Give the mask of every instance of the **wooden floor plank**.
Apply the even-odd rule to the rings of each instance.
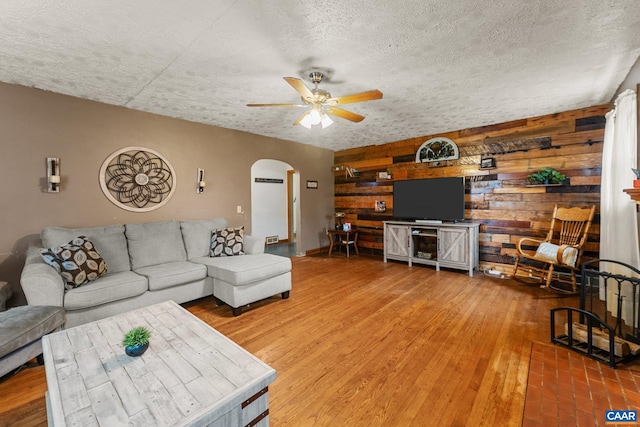
[[[331,256],[312,256],[293,259],[293,287],[288,301],[275,297],[253,304],[238,317],[233,317],[229,307],[216,307],[214,298],[205,298],[184,305],[188,310],[276,369],[278,377],[270,387],[270,420],[272,426],[326,426],[521,425],[531,345],[534,340],[549,342],[549,309],[560,306],[578,307],[578,299],[548,292],[537,287],[477,274],[471,279],[464,272],[444,271],[392,262],[385,264],[380,258],[363,255],[347,258],[339,254]],[[0,425],[10,425],[18,419],[22,425],[47,425],[43,394],[47,386],[43,367],[28,368],[0,382]]]

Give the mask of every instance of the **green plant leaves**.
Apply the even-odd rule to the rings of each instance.
[[[151,334],[150,330],[146,327],[142,326],[137,326],[139,327],[135,327],[125,334],[122,344],[126,347],[128,346],[141,345],[148,343],[150,338]]]

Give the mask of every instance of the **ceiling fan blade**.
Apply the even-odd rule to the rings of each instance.
[[[333,105],[340,105],[352,103],[368,101],[372,100],[381,99],[384,95],[378,90],[373,90],[349,95],[335,97],[331,98],[326,101],[326,104]]]
[[[326,109],[326,113],[340,117],[349,120],[353,122],[358,122],[363,121],[365,117],[361,115],[336,107],[329,107]]]
[[[315,97],[311,91],[304,83],[301,79],[296,78],[292,77],[284,77],[285,81],[291,85],[295,90],[299,92],[303,100],[308,100],[311,102]]]
[[[247,104],[247,106],[252,107],[307,107],[306,105],[296,104]]]

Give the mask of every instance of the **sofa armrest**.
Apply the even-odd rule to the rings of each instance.
[[[260,239],[260,238],[248,235],[244,235],[244,249],[245,253],[249,255],[254,254],[259,254],[264,253],[265,247],[265,243],[264,239]]]
[[[27,253],[27,257],[25,266],[22,272],[20,282],[27,301],[29,305],[36,306],[46,305],[63,307],[64,295],[64,283],[62,278],[58,272],[52,267],[48,265],[41,259],[37,248],[30,248]]]
[[[12,295],[12,293],[11,284],[7,282],[1,281],[0,282],[0,312],[6,310],[6,304],[9,299]]]

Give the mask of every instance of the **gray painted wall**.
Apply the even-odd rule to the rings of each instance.
[[[0,279],[13,283],[14,295],[10,305],[19,305],[25,302],[19,284],[19,276],[24,263],[24,255],[29,242],[38,239],[42,228],[48,226],[79,227],[152,221],[225,217],[232,226],[244,225],[249,235],[251,231],[251,165],[260,158],[277,159],[289,163],[299,172],[302,185],[300,198],[301,224],[299,252],[329,245],[325,233],[327,222],[333,215],[333,152],[325,149],[156,115],[25,87],[0,83],[0,251]],[[129,146],[138,146],[156,150],[172,163],[177,177],[177,188],[172,198],[165,206],[148,213],[128,212],[117,207],[104,196],[99,186],[98,173],[103,161],[114,151]],[[62,188],[60,193],[45,193],[46,157],[60,157]],[[195,194],[196,171],[198,167],[206,169],[207,188],[203,194]],[[319,181],[319,190],[309,190],[305,188],[306,179]],[[236,214],[236,205],[243,206],[244,214]]]

